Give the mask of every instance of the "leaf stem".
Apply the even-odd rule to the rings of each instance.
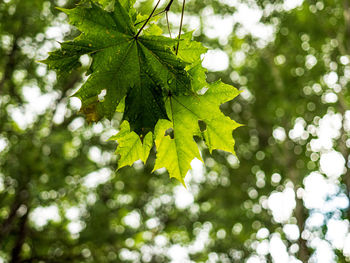
[[[155,17],[164,13],[165,12],[167,11],[165,10],[163,10],[153,15],[152,17]],[[144,20],[143,20],[134,24],[134,26],[136,26],[148,20],[146,19]]]
[[[170,27],[168,16],[168,11],[166,11],[166,19],[169,33],[170,38],[172,38]]]
[[[170,1],[164,10],[161,11],[153,15],[152,17],[155,17],[164,13],[166,13],[167,18],[168,16],[168,12],[169,12],[171,7],[173,3],[173,0],[170,0]],[[140,24],[141,23],[145,22],[148,19],[144,19],[146,20],[143,20],[134,24],[134,26],[136,26]],[[167,20],[168,22],[168,17]]]
[[[168,4],[164,10],[166,12],[168,12],[170,9],[173,2],[173,0],[170,0],[169,4]]]
[[[178,53],[179,46],[181,35],[183,23],[183,21],[185,6],[185,0],[183,0],[182,10],[181,17],[180,27],[179,31],[178,40],[179,40],[177,44],[176,51],[176,56]]]
[[[161,0],[158,0],[157,4],[156,5],[152,11],[150,15],[146,21],[143,25],[138,32],[135,37],[136,40],[140,34],[151,18],[156,10]]]

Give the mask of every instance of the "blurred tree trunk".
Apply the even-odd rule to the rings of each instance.
[[[348,164],[350,152],[348,146],[347,148],[346,142],[348,138],[347,132],[346,132],[344,127],[345,123],[345,113],[349,108],[346,101],[345,96],[346,89],[343,86],[343,91],[338,94],[339,103],[338,104],[338,112],[340,112],[342,116],[342,122],[341,133],[338,145],[339,150],[343,156],[345,160],[346,172],[341,179],[344,184],[346,188],[346,194],[350,203],[350,171],[348,167]],[[344,19],[344,23],[345,27],[343,37],[342,35],[340,43],[345,43],[340,45],[339,50],[342,55],[348,55],[350,52],[350,0],[344,0],[343,3],[344,10],[343,13]],[[347,217],[350,221],[350,207],[348,207],[347,212]]]
[[[294,214],[297,220],[297,225],[299,229],[298,246],[299,244],[298,258],[303,262],[308,262],[308,261],[310,257],[310,252],[307,245],[307,241],[306,240],[302,238],[302,232],[304,231],[305,227],[305,222],[307,218],[306,210],[305,209],[302,198],[298,198],[298,196],[296,196],[296,206],[294,212]],[[300,174],[298,170],[294,168],[292,168],[290,172],[290,176],[289,176],[292,181],[294,185],[294,192],[297,193],[297,191],[300,186],[300,179],[304,177],[300,175]]]
[[[29,193],[27,187],[27,185],[29,181],[30,176],[25,176],[24,175],[25,179],[24,181],[18,180],[19,185],[18,189],[15,194],[15,198],[12,203],[8,217],[0,224],[0,244],[5,240],[7,235],[11,232],[18,217],[18,213],[21,206],[27,204],[29,199]]]
[[[284,143],[284,151],[287,171],[286,169],[287,176],[292,182],[294,186],[294,191],[296,195],[296,206],[294,210],[294,214],[297,221],[297,225],[299,230],[298,245],[299,246],[298,257],[303,263],[308,262],[310,256],[310,252],[306,240],[302,238],[302,234],[305,228],[305,222],[307,218],[307,215],[302,198],[298,198],[297,193],[298,189],[302,186],[304,176],[300,172],[296,167],[295,155],[291,154],[289,149],[288,151],[287,146],[288,140]]]
[[[301,237],[304,230],[305,224],[307,217],[306,210],[304,206],[302,198],[299,198],[296,196],[296,206],[294,212],[294,214],[297,220],[297,225],[299,229],[299,233],[298,244],[299,245],[298,258],[303,262],[308,262],[310,256],[310,252],[307,245],[307,241]],[[294,142],[286,140],[283,145],[283,152],[284,158],[282,158],[286,163],[281,165],[286,168],[286,175],[292,182],[294,186],[294,191],[296,195],[297,192],[298,188],[302,186],[302,181],[304,177],[296,167],[296,163],[295,156],[291,150],[287,149],[287,145],[291,142],[294,146]],[[272,51],[268,51],[267,55],[264,56],[265,61],[269,66],[271,70],[271,75],[273,78],[275,87],[277,91],[283,93],[284,88],[284,84],[283,79],[279,71],[274,62],[274,55]],[[290,127],[288,120],[286,120],[282,127]]]
[[[346,132],[344,127],[345,123],[345,113],[347,109],[346,101],[345,100],[344,96],[341,92],[338,96],[339,97],[338,110],[342,115],[343,120],[342,121],[341,135],[339,141],[339,146],[338,144],[339,149],[345,160],[346,168],[346,173],[342,176],[342,180],[346,187],[346,194],[348,198],[348,199],[350,203],[350,169],[348,169],[348,164],[350,152],[348,146],[347,148],[346,142],[348,138],[348,136]],[[350,208],[348,208],[347,211],[347,218],[350,219]]]
[[[27,225],[29,212],[29,208],[27,206],[25,214],[20,218],[19,223],[19,229],[15,243],[13,248],[11,252],[11,259],[10,263],[17,263],[21,262],[21,257],[20,257],[23,244],[24,244],[27,234]]]

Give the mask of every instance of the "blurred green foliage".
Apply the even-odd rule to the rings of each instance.
[[[224,50],[230,59],[227,70],[208,73],[208,81],[221,79],[243,91],[239,99],[221,106],[223,113],[246,125],[235,132],[237,158],[224,152],[214,151],[211,157],[203,144],[205,166],[203,174],[198,166],[189,177],[188,191],[161,171],[152,174],[155,152],[145,166],[138,163],[115,173],[118,157],[113,154],[116,144],[107,140],[119,127],[121,116],[117,113],[112,120],[88,126],[77,112],[76,102],[69,97],[79,87],[84,76],[77,70],[71,76],[59,76],[35,61],[46,58],[47,52],[59,47],[56,41],[73,38],[79,32],[67,26],[67,18],[54,7],[72,8],[77,1],[55,0],[5,0],[0,3],[0,262],[170,262],[174,254],[181,256],[183,250],[186,256],[177,262],[243,262],[256,259],[252,262],[280,262],[276,256],[276,251],[288,256],[291,262],[318,262],[319,249],[314,242],[325,242],[331,250],[330,262],[348,262],[350,256],[343,245],[336,245],[329,236],[329,221],[350,222],[349,202],[350,176],[345,166],[341,177],[329,178],[320,168],[320,158],[324,152],[334,150],[340,152],[347,164],[349,153],[349,128],[346,119],[349,104],[350,56],[350,12],[348,0],[305,1],[297,7],[287,11],[282,1],[239,1],[217,0],[213,1],[193,0],[186,3],[185,30],[192,30],[191,26],[199,20],[199,28],[194,32],[195,38],[209,48]],[[243,23],[233,23],[228,37],[222,38],[208,34],[208,29],[225,18],[238,17],[241,4],[261,11],[260,25],[271,26],[273,32],[267,40],[245,31]],[[346,200],[345,205],[334,205],[328,210],[308,206],[303,194],[307,190],[305,181],[312,172],[318,172],[337,189],[332,196],[326,196],[324,201],[342,198]],[[268,203],[272,195],[291,191],[295,204],[286,202],[285,207],[292,206],[292,214],[282,219],[276,217]],[[341,125],[333,127],[337,132],[330,140],[330,146],[324,147],[316,139],[321,136],[318,131],[323,119],[328,116],[340,119]],[[136,6],[146,14],[150,12],[153,1],[137,1]],[[322,215],[322,222],[316,227],[310,226],[310,219],[317,213]],[[170,15],[180,14],[182,1],[174,1]],[[285,226],[297,226],[296,237],[291,238],[285,230]],[[282,241],[282,249],[272,245],[275,237]],[[159,23],[167,30],[165,18],[160,16]],[[175,35],[179,24],[174,22],[171,27]],[[296,133],[295,126],[302,127],[302,133]],[[266,27],[259,28],[268,35]]]

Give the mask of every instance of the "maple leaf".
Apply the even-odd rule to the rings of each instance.
[[[207,52],[207,48],[204,47],[200,42],[194,41],[192,39],[193,32],[189,32],[187,33],[182,35],[181,37],[182,41],[180,42],[177,56],[184,61],[188,63],[198,63],[200,60],[200,56],[205,53]],[[204,79],[205,81],[205,76]]]
[[[151,147],[152,149],[153,141],[152,133],[150,132],[144,137],[142,143],[139,136],[134,132],[130,131],[130,126],[128,122],[124,121],[119,128],[119,133],[111,137],[109,140],[115,140],[119,143],[116,152],[116,154],[120,155],[120,158],[118,162],[118,167],[121,168],[125,166],[130,166],[135,162],[139,160],[143,161],[145,163],[148,157]]]
[[[157,150],[156,162],[154,169],[166,168],[170,176],[175,178],[185,185],[184,179],[191,166],[191,161],[195,158],[202,160],[197,144],[194,140],[194,136],[199,136],[203,138],[211,153],[215,148],[235,154],[234,147],[235,142],[232,136],[232,131],[241,125],[232,120],[221,112],[220,105],[235,98],[240,93],[237,89],[230,85],[225,84],[220,81],[208,84],[206,80],[206,69],[202,68],[200,56],[207,51],[199,42],[191,41],[193,33],[188,33],[183,36],[184,41],[180,43],[178,56],[190,64],[185,68],[191,76],[191,82],[192,88],[198,94],[192,95],[169,96],[166,105],[168,115],[171,120],[160,120],[157,124],[155,130],[155,142]],[[204,123],[205,128],[201,132],[200,122]]]
[[[234,153],[234,140],[232,136],[232,131],[240,125],[223,114],[219,108],[222,103],[231,100],[239,94],[238,90],[231,86],[218,81],[218,82],[207,85],[208,89],[203,95],[193,96],[175,96],[169,97],[167,104],[168,115],[171,116],[170,121],[166,120],[159,121],[155,129],[157,156],[154,170],[165,167],[168,171],[170,176],[175,178],[184,184],[184,178],[190,168],[191,161],[195,158],[202,160],[200,156],[198,147],[193,138],[196,135],[202,135],[210,151],[218,149]],[[200,129],[199,121],[204,122],[206,127],[202,133]],[[165,133],[168,129],[173,129],[173,138]]]
[[[75,39],[61,44],[61,49],[52,53],[44,62],[54,69],[61,71],[68,72],[80,65],[79,60],[82,55],[89,54],[92,58],[92,63],[88,71],[90,76],[75,95],[82,101],[82,112],[88,111],[94,118],[87,121],[99,119],[103,117],[111,118],[121,100],[126,96],[127,105],[125,109],[124,118],[129,121],[131,128],[139,134],[145,134],[153,129],[158,119],[168,119],[162,97],[170,91],[175,94],[191,94],[191,78],[185,69],[186,63],[177,58],[171,49],[177,42],[172,39],[161,36],[142,36],[136,37],[136,30],[128,13],[119,1],[115,1],[114,12],[108,12],[92,2],[88,5],[80,5],[73,9],[59,9],[67,14],[72,24],[78,28],[83,33]],[[99,100],[98,96],[104,89],[106,93],[103,100]],[[95,114],[90,113],[92,108],[97,110]]]

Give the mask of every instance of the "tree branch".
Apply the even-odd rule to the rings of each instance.
[[[164,13],[166,13],[166,17],[168,12],[169,12],[173,2],[173,0],[171,0],[164,10],[161,11],[153,15],[152,17],[155,17]],[[146,19],[144,20],[143,20],[134,24],[134,26],[136,26],[148,20]]]
[[[22,248],[23,245],[27,235],[27,224],[29,212],[29,210],[28,208],[26,212],[21,218],[19,224],[19,230],[15,244],[11,252],[11,259],[10,263],[17,263],[21,262],[21,258],[20,256]]]
[[[9,234],[12,229],[14,221],[15,221],[17,212],[19,208],[23,203],[23,200],[27,198],[28,194],[27,190],[21,189],[23,190],[20,190],[11,206],[10,212],[8,216],[5,220],[1,225],[0,230],[0,243],[2,242],[5,237]]]

